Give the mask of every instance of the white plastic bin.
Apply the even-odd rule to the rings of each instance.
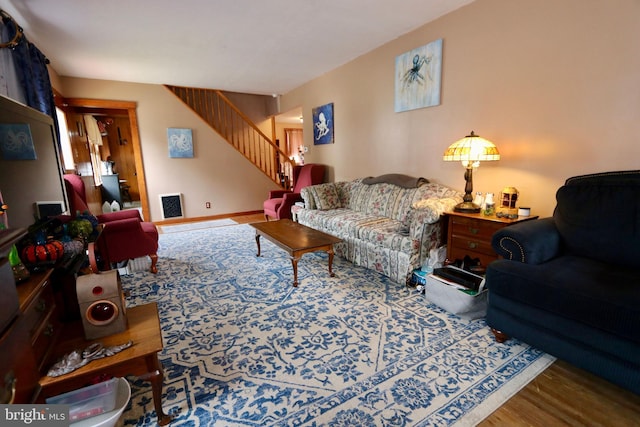
[[[126,399],[124,405],[120,411],[120,414],[128,402],[130,395],[130,388],[128,382],[121,378],[113,378],[113,379],[66,393],[53,397],[47,398],[46,402],[52,404],[63,404],[70,405],[69,414],[69,420],[72,424],[81,421],[87,421],[87,426],[104,425],[107,424],[97,424],[95,417],[105,414],[110,413],[116,409],[117,397],[119,397],[119,390],[123,389]]]

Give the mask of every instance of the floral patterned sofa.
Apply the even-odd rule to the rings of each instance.
[[[306,206],[297,213],[299,223],[344,239],[333,247],[336,254],[358,265],[375,270],[400,283],[406,283],[414,269],[419,268],[431,249],[441,246],[443,239],[441,214],[462,201],[462,193],[437,183],[431,183],[421,178],[412,189],[385,182],[366,184],[372,179],[366,178],[347,182],[326,183],[306,187],[300,192]]]

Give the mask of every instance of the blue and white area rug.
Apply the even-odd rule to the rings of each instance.
[[[292,263],[283,251],[262,238],[262,256],[257,259],[254,229],[246,224],[160,235],[158,275],[142,271],[123,277],[123,287],[131,291],[128,306],[154,301],[158,302],[164,346],[160,359],[165,369],[163,404],[165,411],[176,415],[172,425],[207,426],[415,426],[476,425],[553,362],[553,358],[515,340],[497,344],[483,320],[465,321],[426,302],[423,295],[337,257],[333,267],[336,277],[329,278],[326,253],[305,254],[299,263],[299,288],[292,288]],[[149,384],[132,378],[132,399],[124,415],[124,425],[148,425],[157,423]]]
[[[223,219],[183,223],[172,225],[166,225],[160,226],[161,233],[172,233],[188,231],[203,229],[208,228],[224,226],[233,225],[238,224],[234,220],[227,218]]]

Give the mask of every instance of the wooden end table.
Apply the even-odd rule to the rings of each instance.
[[[335,276],[332,270],[332,264],[334,255],[333,244],[340,242],[341,239],[303,225],[288,219],[255,223],[248,224],[256,229],[257,256],[260,256],[261,251],[260,244],[260,237],[263,236],[268,240],[287,252],[291,258],[294,276],[293,286],[298,287],[297,265],[299,260],[303,254],[316,251],[325,251],[329,254],[328,263],[329,272],[331,277]]]
[[[157,304],[155,302],[127,309],[128,329],[123,332],[94,340],[85,340],[81,321],[66,324],[60,339],[53,350],[53,357],[54,361],[75,350],[83,350],[95,342],[100,342],[106,347],[121,345],[131,340],[133,345],[112,356],[94,360],[79,369],[58,377],[43,376],[39,382],[41,389],[38,400],[43,402],[45,398],[77,389],[86,386],[89,381],[100,375],[120,376],[134,375],[151,383],[152,387],[154,403],[159,425],[166,425],[174,418],[163,411],[161,399],[164,373],[157,354],[163,347]]]
[[[539,216],[533,216],[513,218],[499,218],[495,214],[487,216],[482,213],[472,213],[444,212],[448,219],[447,234],[447,256],[448,260],[453,261],[457,259],[462,259],[467,255],[473,258],[478,258],[484,268],[491,262],[499,258],[491,245],[491,239],[494,233],[500,229],[524,221],[535,220]]]

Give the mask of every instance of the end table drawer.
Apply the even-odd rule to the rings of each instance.
[[[23,314],[24,322],[32,340],[37,333],[45,319],[45,318],[49,317],[55,308],[55,302],[52,288],[47,281],[41,287],[41,291],[34,299],[25,310]]]
[[[489,241],[495,232],[504,226],[504,225],[496,223],[487,222],[477,219],[462,217],[453,217],[451,223],[452,228],[451,232],[453,235],[472,236],[479,240]]]
[[[475,238],[462,235],[457,235],[453,234],[451,241],[451,247],[459,249],[464,250],[468,252],[476,252],[481,253],[492,256],[498,258],[492,248],[490,239],[482,240],[478,238]]]
[[[37,365],[39,370],[42,371],[52,349],[54,343],[61,330],[61,325],[52,313],[50,313],[51,315],[44,320],[37,334],[32,341],[32,346]]]

